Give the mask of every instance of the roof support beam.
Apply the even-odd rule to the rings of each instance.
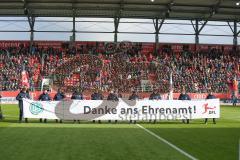
[[[89,17],[114,18],[118,10],[124,11],[121,16],[121,18],[148,18],[152,19],[157,17],[160,18],[164,18],[164,14],[166,14],[166,17],[177,19],[183,19],[187,20],[192,19],[206,20],[210,16],[209,20],[229,20],[233,21],[236,17],[240,15],[239,11],[239,7],[232,3],[225,3],[226,0],[212,0],[213,3],[205,2],[201,3],[201,4],[193,2],[184,2],[178,3],[178,0],[174,1],[173,0],[157,1],[153,3],[149,1],[142,1],[138,0],[132,1],[125,0],[111,1],[113,0],[103,1],[93,0],[89,2],[85,0],[82,1],[78,0],[52,0],[48,2],[44,0],[27,0],[28,9],[32,10],[35,17],[72,17],[71,12],[71,4],[75,2],[75,9],[78,11],[76,17]],[[0,9],[0,16],[24,16],[22,11],[23,5],[22,6],[24,0],[1,0]],[[219,14],[219,16],[214,16],[215,14]]]
[[[34,32],[35,18],[32,14],[30,9],[28,7],[27,0],[22,0],[24,4],[24,14],[27,16],[30,29],[30,51],[32,51],[32,47],[34,42]]]
[[[35,21],[35,17],[31,16],[28,16],[28,21],[30,28],[30,46],[32,46],[34,41],[34,29]]]
[[[199,32],[200,34],[199,29],[199,22],[197,19],[195,22],[196,27],[195,28],[195,44],[198,45],[199,43]]]
[[[114,18],[114,42],[117,43],[118,41],[118,29],[122,13],[122,12],[124,9],[124,0],[121,0],[119,4],[119,9],[118,9]]]
[[[159,37],[160,31],[164,23],[165,19],[159,19],[157,18],[153,20],[153,22],[155,30],[155,53],[156,55],[159,49]]]
[[[238,35],[240,34],[240,30],[238,30],[238,25],[237,27],[238,22],[235,20],[233,23],[233,28],[230,23],[229,21],[228,24],[228,25],[233,33],[233,45],[236,46],[238,45]],[[234,48],[236,48],[235,46]]]
[[[73,27],[72,32],[72,38],[71,40],[74,44],[76,40],[76,18],[75,14],[76,16],[75,12],[76,12],[74,8],[73,10],[73,17],[72,26],[73,24],[72,29]]]
[[[72,19],[73,17],[72,26],[73,24],[72,29],[72,36],[71,40],[74,44],[76,40],[76,7],[75,9],[76,4],[76,0],[72,0]]]
[[[234,34],[234,31],[230,23],[231,22],[227,22],[229,27]]]
[[[118,41],[118,29],[120,21],[120,17],[115,17],[114,20],[114,42],[117,43]]]
[[[218,13],[220,6],[223,0],[218,0],[218,1],[214,7],[212,8],[212,12],[211,16],[216,15],[214,14]]]
[[[153,19],[153,22],[155,30],[155,54],[157,55],[159,48],[159,37],[160,31],[164,23],[165,19],[165,18],[169,18],[169,15],[174,4],[174,0],[170,0],[166,8],[166,11],[165,11],[162,19],[156,18],[157,19]]]
[[[238,34],[239,34],[237,26],[237,21],[234,21],[234,27],[233,32],[234,30],[233,37],[233,45],[236,47],[234,47],[235,49],[238,44]]]
[[[192,20],[191,22],[193,27],[193,28],[195,32],[195,44],[198,45],[199,43],[199,36],[201,32],[206,25],[208,21],[203,21],[205,22],[201,24],[203,25],[199,28],[200,23],[198,19],[196,20],[195,21],[195,25]]]
[[[223,0],[218,0],[216,4],[211,8],[210,14],[204,22],[199,30],[198,29],[194,27],[195,31],[196,34],[194,35],[199,36],[200,34],[200,33],[207,23],[208,23],[209,19],[211,19],[213,16],[214,15],[217,13],[218,13],[220,5],[221,5],[222,1]],[[196,20],[196,26],[199,25],[199,20]],[[195,43],[198,44],[200,43]]]
[[[206,25],[208,22],[208,20],[204,21],[204,22],[198,32],[199,32],[199,35],[200,33]]]
[[[172,10],[172,8],[174,4],[174,0],[170,0],[167,6],[167,8],[164,14],[165,19],[166,18],[169,18],[170,17],[170,13]]]
[[[72,36],[72,42],[74,43],[76,40],[76,19],[75,21],[76,18],[74,14],[73,16],[73,23]]]
[[[119,8],[116,13],[116,17],[119,17],[120,18],[122,14],[122,12],[124,9],[124,0],[121,0],[119,4]]]

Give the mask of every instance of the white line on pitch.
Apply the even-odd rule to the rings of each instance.
[[[187,157],[192,160],[196,160],[198,159],[194,157],[181,149],[168,141],[165,139],[161,137],[149,130],[145,128],[139,124],[136,124],[137,126],[145,131],[159,140],[163,142],[179,152]]]

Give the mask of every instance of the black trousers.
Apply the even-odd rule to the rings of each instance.
[[[19,121],[22,121],[23,115],[23,106],[21,105],[19,105]]]
[[[216,120],[217,119],[213,118],[213,123],[216,124]],[[205,121],[206,124],[208,122],[208,118],[206,118]]]
[[[184,123],[189,124],[190,122],[189,118],[188,120],[187,118],[185,122],[185,119],[182,119],[182,123]]]

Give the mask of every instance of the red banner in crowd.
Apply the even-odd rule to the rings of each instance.
[[[210,48],[212,49],[213,48],[225,51],[230,51],[233,49],[233,45],[223,45],[205,44],[197,45],[193,44],[189,44],[173,43],[159,43],[159,47],[161,48],[165,45],[170,45],[171,49],[176,52],[181,52],[186,46],[190,51],[201,50],[206,50]],[[61,48],[64,43],[69,43],[71,42],[57,41],[34,41],[34,44],[40,47],[47,48],[45,47]],[[0,48],[17,47],[22,46],[26,47],[30,45],[30,41],[0,41]],[[94,41],[90,42],[86,41],[84,42],[79,41],[75,42],[75,44],[77,47],[84,46],[88,46],[86,45],[93,46],[100,46],[104,44],[106,42],[96,42]],[[149,48],[148,52],[153,52],[154,50],[155,43],[141,43],[143,48]],[[240,46],[238,46],[239,51],[240,50]]]

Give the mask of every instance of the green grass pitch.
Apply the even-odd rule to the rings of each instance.
[[[136,125],[124,123],[116,124],[110,124],[106,123],[100,124],[93,124],[89,123],[79,124],[73,124],[69,122],[62,124],[57,124],[52,121],[46,124],[39,124],[38,121],[31,120],[28,124],[23,123],[21,124],[17,123],[18,109],[17,105],[3,105],[2,109],[6,119],[0,123],[0,159],[3,160],[89,160],[184,160],[189,158],[145,131]],[[179,123],[181,121],[161,122],[156,124],[140,123],[141,125],[157,135],[165,139],[179,148],[198,159],[205,160],[237,160],[239,155],[240,121],[240,107],[221,106],[221,117],[215,126],[209,118],[208,125],[203,124],[203,120],[194,120],[188,125]]]

